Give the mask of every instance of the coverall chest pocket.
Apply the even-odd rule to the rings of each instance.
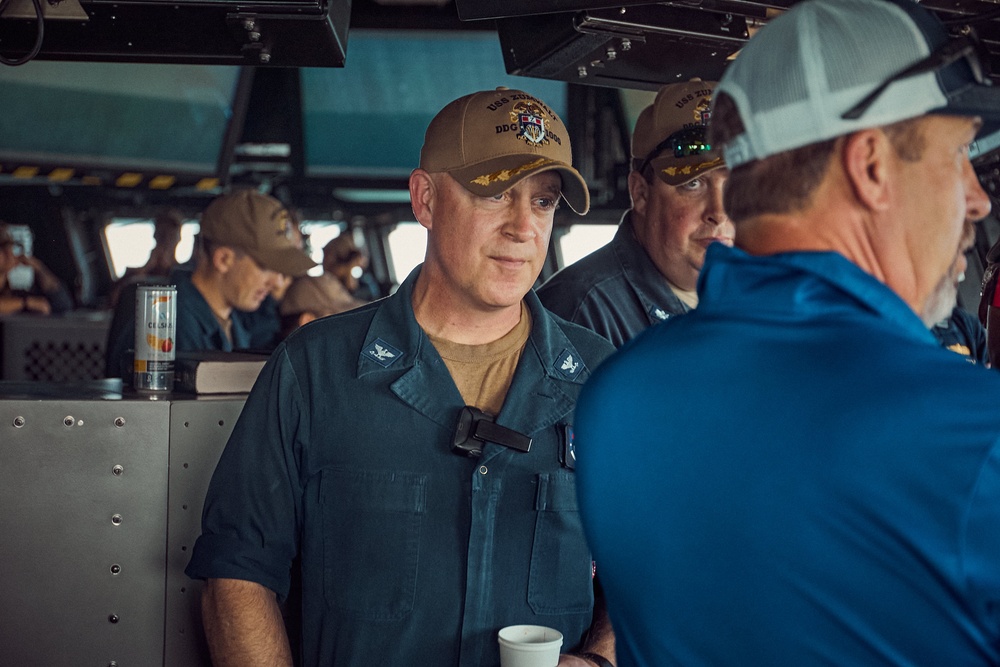
[[[324,527],[323,546],[324,591],[327,604],[356,618],[368,620],[392,620],[404,617],[412,611],[415,595],[421,525],[426,503],[426,476],[413,473],[329,469],[322,471],[320,500]]]
[[[584,537],[577,504],[574,473],[560,471],[538,475],[538,492],[536,498],[536,521],[529,576],[528,601],[534,612],[540,614],[560,614],[590,612],[593,604],[592,559]]]

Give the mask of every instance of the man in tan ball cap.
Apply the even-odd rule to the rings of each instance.
[[[632,138],[632,169],[627,180],[633,207],[625,213],[613,241],[553,276],[537,293],[545,306],[562,317],[592,329],[619,346],[652,325],[697,306],[696,283],[709,245],[716,242],[732,246],[735,230],[722,205],[722,191],[728,175],[722,156],[706,139],[711,97],[715,83],[696,80],[664,86],[637,119]]]
[[[581,215],[590,207],[587,186],[573,166],[567,127],[548,105],[526,92],[501,88],[467,95],[448,104],[429,124],[418,167],[409,178],[412,212],[429,233],[425,259],[390,297],[304,325],[278,346],[250,396],[221,459],[207,497],[202,534],[194,548],[187,574],[206,581],[203,605],[206,630],[215,664],[291,665],[291,646],[301,647],[301,664],[358,667],[401,664],[470,667],[499,665],[498,630],[514,624],[545,625],[563,634],[561,667],[608,666],[614,640],[603,610],[594,611],[593,562],[575,508],[574,400],[592,371],[614,348],[597,334],[552,316],[531,291],[542,267],[560,199]],[[301,635],[287,636],[277,602],[290,593],[295,562],[301,563]]]
[[[298,246],[293,234],[289,214],[285,206],[274,197],[251,190],[244,190],[216,197],[202,213],[196,261],[194,270],[175,269],[164,282],[177,285],[177,319],[176,350],[181,351],[217,350],[226,351],[250,347],[250,336],[239,317],[234,317],[234,311],[253,312],[259,307],[281,275],[302,276],[315,264]],[[133,316],[123,318],[109,335],[107,361],[108,375],[129,369],[128,351],[133,345],[134,311],[125,310]]]

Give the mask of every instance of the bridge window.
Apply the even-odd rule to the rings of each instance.
[[[569,226],[566,232],[557,238],[562,264],[560,268],[570,265],[604,245],[612,239],[618,228],[618,224],[578,224]]]
[[[416,222],[400,222],[387,236],[387,252],[392,278],[397,284],[402,282],[415,267],[423,261],[426,249],[427,237],[426,229]]]
[[[154,224],[151,219],[135,218],[114,218],[104,229],[104,235],[113,274],[117,278],[122,277],[128,267],[141,267],[146,263],[155,244],[153,236]],[[179,264],[190,260],[193,254],[195,236],[200,228],[198,222],[191,220],[184,223],[181,230],[181,239],[174,256]]]
[[[300,225],[301,232],[306,240],[306,249],[312,260],[319,265],[309,270],[309,275],[316,276],[323,274],[322,266],[325,246],[332,240],[344,232],[339,225],[321,221],[302,221]]]

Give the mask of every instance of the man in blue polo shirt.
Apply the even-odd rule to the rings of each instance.
[[[213,477],[188,574],[206,581],[202,607],[213,660],[219,665],[290,665],[294,646],[306,666],[367,667],[375,666],[498,667],[497,631],[508,625],[535,624],[557,629],[564,637],[560,667],[608,667],[614,640],[605,616],[594,612],[592,559],[582,531],[576,501],[572,427],[576,396],[591,372],[614,348],[595,333],[551,316],[530,290],[543,264],[559,199],[581,214],[589,208],[588,188],[573,166],[567,129],[548,105],[525,92],[503,88],[468,95],[446,105],[427,127],[420,163],[409,179],[413,215],[429,232],[425,260],[390,297],[304,325],[278,346],[249,397]],[[301,631],[288,638],[277,602],[291,593],[294,563],[301,563]]]
[[[1000,127],[1000,91],[983,84],[971,42],[951,39],[935,16],[909,0],[804,0],[763,27],[730,65],[715,91],[710,135],[723,148],[729,169],[725,205],[736,226],[736,248],[712,245],[699,281],[700,306],[691,313],[648,330],[599,367],[580,396],[576,423],[580,508],[606,593],[621,665],[998,665],[1000,653],[1000,377],[940,347],[927,328],[941,315],[935,306],[969,226],[991,210],[967,154],[982,125]]]

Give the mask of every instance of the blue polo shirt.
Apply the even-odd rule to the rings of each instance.
[[[674,665],[1000,665],[1000,377],[940,347],[914,312],[883,284],[836,253],[792,253],[759,258],[717,244],[711,247],[699,284],[699,308],[638,337],[603,364],[588,383],[577,406],[577,440],[580,505],[615,629],[619,667]]]
[[[215,472],[206,501],[201,534],[186,572],[194,578],[234,578],[258,582],[283,597],[289,592],[293,560],[301,559],[303,624],[301,642],[303,664],[369,667],[373,665],[498,666],[497,630],[509,624],[542,624],[562,631],[565,651],[578,644],[592,621],[592,561],[577,511],[571,432],[576,396],[593,368],[614,349],[603,338],[545,312],[532,292],[524,297],[532,315],[532,329],[497,422],[533,438],[527,454],[487,442],[479,459],[453,454],[451,446],[463,401],[441,357],[415,321],[410,301],[418,267],[392,297],[305,325],[278,346],[254,387]]]
[[[539,288],[538,295],[545,307],[564,318],[593,330],[619,347],[652,325],[689,310],[676,295],[636,237],[633,227],[631,211],[627,211],[612,241],[571,265],[560,270]]]

